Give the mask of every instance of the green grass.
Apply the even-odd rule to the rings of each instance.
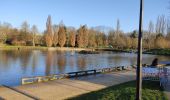
[[[170,49],[152,49],[147,51],[143,52],[145,53],[148,53],[158,55],[170,55]]]
[[[109,87],[101,90],[92,92],[75,97],[67,99],[70,100],[135,100],[135,96],[136,90],[135,86],[136,82],[134,81],[130,81],[132,82],[128,82],[124,83],[114,86]],[[143,81],[142,96],[142,100],[168,100],[164,93],[163,94],[163,89],[159,87],[159,82],[145,81]]]

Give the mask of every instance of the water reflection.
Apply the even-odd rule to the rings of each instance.
[[[45,75],[50,75],[50,73],[52,65],[53,61],[52,63],[53,59],[53,52],[49,51],[47,51],[46,60],[45,73]]]
[[[27,70],[27,67],[30,67],[27,65],[29,65],[31,54],[32,52],[29,50],[26,50],[22,51],[15,51],[19,53],[17,56],[18,57],[20,62],[20,66],[23,71],[24,74]]]
[[[131,65],[136,64],[136,54],[124,53],[104,52],[99,53],[101,54],[91,54],[87,55],[79,54],[76,52],[72,52],[54,51],[50,51],[30,50],[1,50],[0,53],[0,84],[4,84],[12,86],[15,86],[20,84],[20,80],[22,77],[26,77],[37,76],[55,74],[64,73],[82,70],[92,69],[96,68],[111,67],[121,65]],[[165,56],[144,55],[143,56],[143,63],[148,63],[149,65],[156,56],[160,61],[165,61],[170,60],[170,57],[166,56]]]
[[[79,70],[85,70],[86,68],[86,58],[84,56],[80,56],[79,58],[78,56],[77,62],[77,66]]]
[[[66,56],[64,52],[62,51],[58,52],[60,53],[57,58],[57,61],[59,73],[63,73],[66,65]]]
[[[71,56],[68,58],[70,67],[72,67],[72,69],[75,65],[75,60],[74,56]]]
[[[35,71],[38,61],[38,55],[39,51],[36,51],[36,50],[32,52],[32,73],[35,73]]]

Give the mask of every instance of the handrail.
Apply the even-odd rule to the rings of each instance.
[[[142,75],[142,79],[144,80],[159,81],[160,82],[160,86],[161,86],[165,87],[167,82],[168,82],[168,68],[164,67],[155,68],[157,67],[154,68],[148,67],[145,68],[143,68]]]
[[[72,72],[66,73],[68,74],[68,78],[82,76],[94,74],[98,74],[96,72],[96,70],[88,70],[84,71]]]
[[[23,85],[26,84],[36,83],[49,81],[52,80],[62,79],[67,78],[78,77],[83,76],[90,75],[94,74],[95,76],[95,74],[104,73],[116,71],[126,70],[134,67],[130,66],[116,66],[118,67],[104,68],[100,69],[88,70],[83,71],[71,72],[64,74],[57,74],[45,76],[41,76],[29,77],[22,78],[21,84]]]
[[[32,77],[22,78],[22,82],[20,83],[25,84],[35,83],[42,82],[52,80],[61,79],[65,78],[69,75],[65,74],[53,74],[55,75],[43,76],[38,76]]]

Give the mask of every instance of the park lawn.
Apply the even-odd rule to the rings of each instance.
[[[128,82],[113,86],[100,90],[96,91],[81,95],[76,97],[70,98],[67,100],[135,100],[135,96],[136,90],[135,85],[136,87],[136,83],[135,81],[132,81]],[[164,94],[163,90],[164,89],[159,86],[159,82],[147,81],[143,81],[142,96],[142,100],[168,100],[166,95]]]

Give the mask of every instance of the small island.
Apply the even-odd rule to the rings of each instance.
[[[80,54],[99,54],[99,51],[91,51],[83,50],[78,53]]]

